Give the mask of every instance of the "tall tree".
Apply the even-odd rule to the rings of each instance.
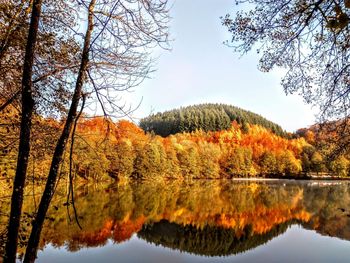
[[[50,170],[43,195],[40,202],[36,218],[33,223],[32,231],[29,239],[24,262],[34,262],[36,258],[36,251],[39,244],[41,231],[50,202],[54,192],[57,177],[60,163],[61,163],[66,144],[72,129],[75,118],[76,118],[79,101],[81,99],[84,80],[84,75],[88,65],[89,57],[89,52],[92,33],[94,26],[93,16],[96,0],[92,0],[89,5],[88,10],[88,22],[85,37],[80,67],[77,78],[74,93],[68,115],[61,135],[57,143],[52,160]]]
[[[21,213],[23,201],[23,194],[30,151],[30,145],[31,123],[34,106],[32,83],[33,64],[38,30],[41,11],[42,0],[34,0],[33,5],[29,30],[24,61],[21,92],[22,98],[22,113],[21,122],[20,141],[18,151],[18,156],[16,172],[13,187],[13,191],[11,199],[11,209],[8,228],[8,237],[6,242],[4,262],[15,262],[16,258],[17,244]]]
[[[68,139],[72,131],[74,123],[77,119],[77,110],[81,98],[87,95],[96,99],[104,115],[110,115],[114,113],[127,114],[126,110],[117,103],[116,92],[128,89],[140,83],[150,71],[151,62],[148,49],[152,47],[166,43],[168,38],[167,27],[168,18],[167,1],[158,1],[154,0],[138,1],[129,0],[125,1],[103,0],[105,1],[92,0],[88,2],[76,0],[78,11],[84,12],[81,7],[86,8],[87,20],[87,29],[85,34],[80,66],[76,80],[70,107],[60,138],[57,142],[44,192],[34,221],[25,256],[24,262],[33,262],[36,257],[36,253],[45,216],[54,192],[60,166]]]
[[[16,127],[18,114],[21,118],[19,140],[12,140],[12,136],[1,136],[2,150],[9,152],[8,147],[13,148],[19,141],[17,165],[12,197],[12,210],[8,228],[8,239],[6,245],[5,261],[14,262],[16,255],[17,241],[24,187],[30,155],[30,149],[33,145],[31,138],[32,134],[32,122],[33,114],[48,113],[47,109],[53,108],[57,109],[64,105],[67,94],[62,88],[62,82],[69,86],[68,82],[62,73],[68,69],[73,71],[77,46],[72,38],[66,37],[61,27],[57,26],[57,19],[65,17],[67,26],[73,26],[70,4],[63,0],[57,1],[52,0],[40,1],[16,0],[0,1],[0,94],[0,112],[15,102],[15,107],[11,107],[10,112],[17,110],[11,123],[5,120],[1,120],[1,125]],[[45,22],[39,25],[40,20]],[[50,98],[57,99],[53,102]],[[60,108],[59,114],[63,112]],[[54,84],[58,87],[53,88]]]

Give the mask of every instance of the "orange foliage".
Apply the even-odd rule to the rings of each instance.
[[[111,236],[111,232],[113,228],[113,220],[109,219],[107,219],[101,229],[91,232],[86,231],[82,232],[78,235],[73,237],[73,240],[83,244],[86,244],[88,246],[95,246],[104,245]]]
[[[209,224],[230,229],[235,229],[237,236],[241,230],[242,235],[245,227],[251,225],[254,234],[263,234],[268,232],[277,225],[292,220],[299,220],[303,222],[309,222],[312,215],[300,207],[296,204],[280,204],[270,208],[263,205],[258,205],[252,210],[230,214],[203,214],[188,210],[184,208],[177,209],[176,211],[168,211],[153,218],[156,222],[163,219],[183,225],[191,225],[199,227]],[[96,246],[105,244],[108,239],[112,237],[115,242],[120,243],[129,239],[140,230],[147,219],[145,216],[141,216],[135,220],[125,219],[116,223],[110,219],[105,222],[101,229],[93,232],[84,232],[77,236],[73,237],[73,241],[78,241],[89,246]]]
[[[77,128],[77,131],[85,134],[88,133],[103,133],[108,132],[114,129],[114,127],[113,122],[109,119],[108,119],[101,117],[93,117],[95,118],[85,119],[81,120],[83,121],[79,121]]]
[[[274,226],[288,221],[294,219],[300,220],[304,222],[308,222],[312,216],[309,213],[296,207],[292,208],[285,206],[268,209],[263,206],[257,206],[254,211],[251,211],[233,215],[228,215],[222,214],[216,221],[216,225],[225,227],[226,228],[237,228],[242,230],[246,225],[252,225],[254,234],[263,234],[271,230]]]
[[[145,217],[142,216],[137,219],[132,221],[133,220],[128,220],[123,222],[119,222],[114,225],[113,240],[117,242],[118,243],[120,243],[129,239],[130,239],[133,234],[139,231],[142,227],[145,221]]]
[[[116,222],[111,219],[107,219],[101,229],[94,231],[90,232],[86,231],[81,232],[73,237],[73,241],[90,246],[95,246],[104,245],[108,239],[113,238],[114,242],[120,243],[129,239],[130,239],[133,234],[139,231],[142,227],[146,219],[144,216],[142,216],[135,220],[128,219],[120,222]]]
[[[132,141],[143,139],[146,139],[146,136],[143,130],[134,124],[126,120],[120,120],[120,121],[116,123],[115,136],[117,139],[118,140],[125,139],[129,139]]]
[[[309,222],[313,216],[300,205],[300,202],[303,198],[303,191],[298,191],[289,202],[279,202],[270,207],[259,203],[250,209],[238,212],[232,211],[228,213],[226,212],[218,214],[216,210],[210,211],[204,211],[199,207],[195,210],[189,210],[185,207],[174,210],[166,210],[154,220],[157,221],[163,219],[183,225],[192,225],[201,228],[208,224],[231,229],[235,229],[236,233],[243,233],[244,228],[249,225],[251,225],[254,234],[263,234],[268,232],[277,225],[293,220],[299,220],[303,222]],[[251,185],[251,190],[253,194],[257,189],[258,185]],[[216,204],[220,207],[220,202]]]
[[[188,178],[228,178],[240,176],[246,177],[259,175],[264,176],[269,174],[290,175],[297,175],[302,171],[301,156],[304,146],[308,145],[304,138],[292,139],[283,138],[260,126],[247,124],[244,129],[234,121],[230,129],[219,131],[205,132],[201,130],[189,133],[180,133],[164,138],[150,134],[146,134],[143,130],[133,123],[126,120],[121,120],[115,123],[108,119],[97,117],[80,121],[78,127],[80,141],[76,148],[77,157],[75,161],[79,169],[78,174],[86,178],[94,177],[101,178],[97,174],[105,173],[115,178],[126,173],[125,178],[134,177],[141,179],[157,176],[161,177]],[[95,166],[96,157],[101,161]],[[124,167],[125,173],[120,172],[120,167]]]

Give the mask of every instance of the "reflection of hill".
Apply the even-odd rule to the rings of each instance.
[[[167,220],[161,220],[160,222],[149,225],[145,225],[138,234],[138,236],[147,241],[152,243],[173,249],[177,249],[181,251],[200,255],[211,256],[226,256],[243,252],[254,248],[264,244],[276,237],[285,232],[290,225],[293,224],[293,221],[289,221],[275,226],[268,232],[264,234],[253,234],[251,226],[247,225],[243,230],[236,233],[233,229],[229,229],[208,225],[201,229],[199,229],[191,225],[184,226],[166,221]]]

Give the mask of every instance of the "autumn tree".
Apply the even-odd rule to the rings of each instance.
[[[107,157],[110,163],[108,170],[108,174],[113,178],[120,180],[121,179],[126,179],[130,178],[134,168],[135,153],[134,149],[130,140],[119,140],[108,152],[111,154]]]
[[[295,157],[291,151],[287,150],[277,155],[277,169],[279,173],[284,174],[289,176],[294,174],[298,174],[302,171],[302,166],[301,161],[296,158]]]
[[[349,172],[349,160],[344,157],[345,156],[341,156],[331,162],[330,165],[330,170],[334,173],[339,176],[348,176]]]
[[[200,159],[198,151],[196,144],[188,140],[185,140],[180,143],[175,145],[175,147],[177,154],[177,158],[179,162],[180,166],[180,170],[182,174],[183,178],[187,179],[192,178],[199,178],[200,176]]]
[[[179,178],[180,176],[180,166],[179,161],[177,157],[177,152],[175,148],[176,140],[175,136],[170,136],[163,141],[165,153],[166,153],[166,159],[165,170],[164,172],[166,177],[175,178]]]
[[[311,159],[311,164],[312,170],[318,173],[321,172],[325,172],[326,166],[325,168],[324,160],[323,156],[317,151],[316,151],[312,154]]]
[[[156,179],[163,175],[166,162],[166,154],[163,146],[158,140],[152,140],[146,144],[143,148],[139,150],[134,162],[134,168],[133,177],[137,179]]]
[[[286,73],[282,81],[282,85],[286,93],[294,93],[301,94],[306,102],[317,106],[320,111],[320,121],[341,119],[341,125],[333,126],[339,135],[337,139],[339,145],[338,149],[341,150],[350,143],[350,128],[348,124],[350,103],[349,75],[350,71],[349,63],[350,57],[349,19],[350,11],[350,2],[346,0],[335,1],[315,0],[291,1],[278,0],[274,1],[241,0],[236,3],[241,6],[243,10],[238,12],[233,17],[229,14],[222,18],[222,23],[232,35],[231,41],[226,42],[237,52],[244,54],[254,49],[260,55],[259,66],[262,71],[267,72],[277,67],[286,68]]]
[[[77,32],[75,26],[67,22],[64,17],[59,16],[61,28],[67,28],[67,34],[72,36],[82,47],[75,50],[65,50],[70,53],[78,50],[79,55],[78,66],[70,72],[64,74],[66,80],[72,84],[68,86],[68,98],[70,102],[61,135],[56,144],[46,185],[33,226],[24,262],[34,262],[43,222],[53,194],[60,166],[69,137],[75,128],[75,123],[79,115],[78,110],[79,103],[82,109],[86,98],[95,100],[104,115],[124,115],[129,112],[120,104],[120,99],[116,96],[116,92],[120,92],[136,85],[141,82],[150,70],[152,60],[149,55],[149,48],[166,44],[168,35],[167,30],[168,17],[167,12],[167,1],[94,1],[76,1],[70,3],[74,8],[73,14],[80,14],[75,17],[79,23],[87,23],[86,33]],[[34,107],[33,98],[29,98],[29,103],[23,102],[24,107]],[[49,101],[53,98],[45,94],[45,90],[37,90],[43,94],[43,98]],[[36,7],[40,12],[40,5],[35,1],[33,10],[37,12]],[[28,74],[25,84],[31,83],[32,74]],[[48,1],[45,10],[50,10],[53,2]],[[87,19],[80,21],[81,14],[86,14]],[[38,25],[40,16],[32,16]],[[28,152],[30,136],[28,135],[26,141]],[[28,119],[25,123],[27,125],[32,120],[29,114]],[[35,38],[28,37],[30,45]],[[53,17],[58,14],[58,10],[52,13]],[[26,91],[29,96],[33,91],[31,85],[30,93]],[[25,174],[26,167],[20,170]],[[35,30],[35,34],[39,30],[37,25]],[[48,21],[42,20],[43,25]],[[21,115],[26,116],[25,110]],[[63,91],[67,88],[63,85]],[[57,83],[58,88],[62,87]]]
[[[275,174],[277,171],[277,163],[276,156],[270,152],[269,151],[265,151],[260,157],[258,161],[260,169],[260,172],[264,175],[271,174]]]
[[[217,145],[209,143],[203,142],[198,144],[198,149],[200,164],[199,163],[201,170],[200,177],[203,178],[218,178],[220,169],[219,163],[220,155],[220,147]]]
[[[251,149],[247,147],[233,146],[233,147],[229,149],[222,166],[223,171],[227,174],[232,177],[235,176],[243,177],[247,177],[255,173],[255,172],[252,165],[253,165],[252,158],[252,151]]]

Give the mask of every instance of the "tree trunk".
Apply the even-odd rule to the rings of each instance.
[[[65,125],[56,146],[52,160],[51,165],[44,192],[41,199],[36,217],[33,223],[33,226],[26,251],[24,263],[33,262],[35,261],[42,228],[49,205],[54,193],[54,190],[58,174],[59,166],[63,158],[63,154],[77,114],[77,110],[81,95],[83,83],[84,83],[84,75],[88,65],[91,37],[93,29],[93,12],[96,0],[91,0],[88,12],[88,27],[85,36],[84,45],[82,53],[81,63],[71,104]]]
[[[22,109],[20,139],[18,151],[18,155],[16,172],[14,180],[12,197],[11,200],[11,209],[8,227],[8,235],[5,248],[4,263],[12,263],[16,261],[17,245],[20,221],[23,199],[23,193],[25,182],[30,150],[31,121],[34,105],[34,101],[32,95],[32,75],[34,55],[37,38],[38,28],[41,12],[41,8],[42,0],[34,0],[26,47],[22,79]]]

